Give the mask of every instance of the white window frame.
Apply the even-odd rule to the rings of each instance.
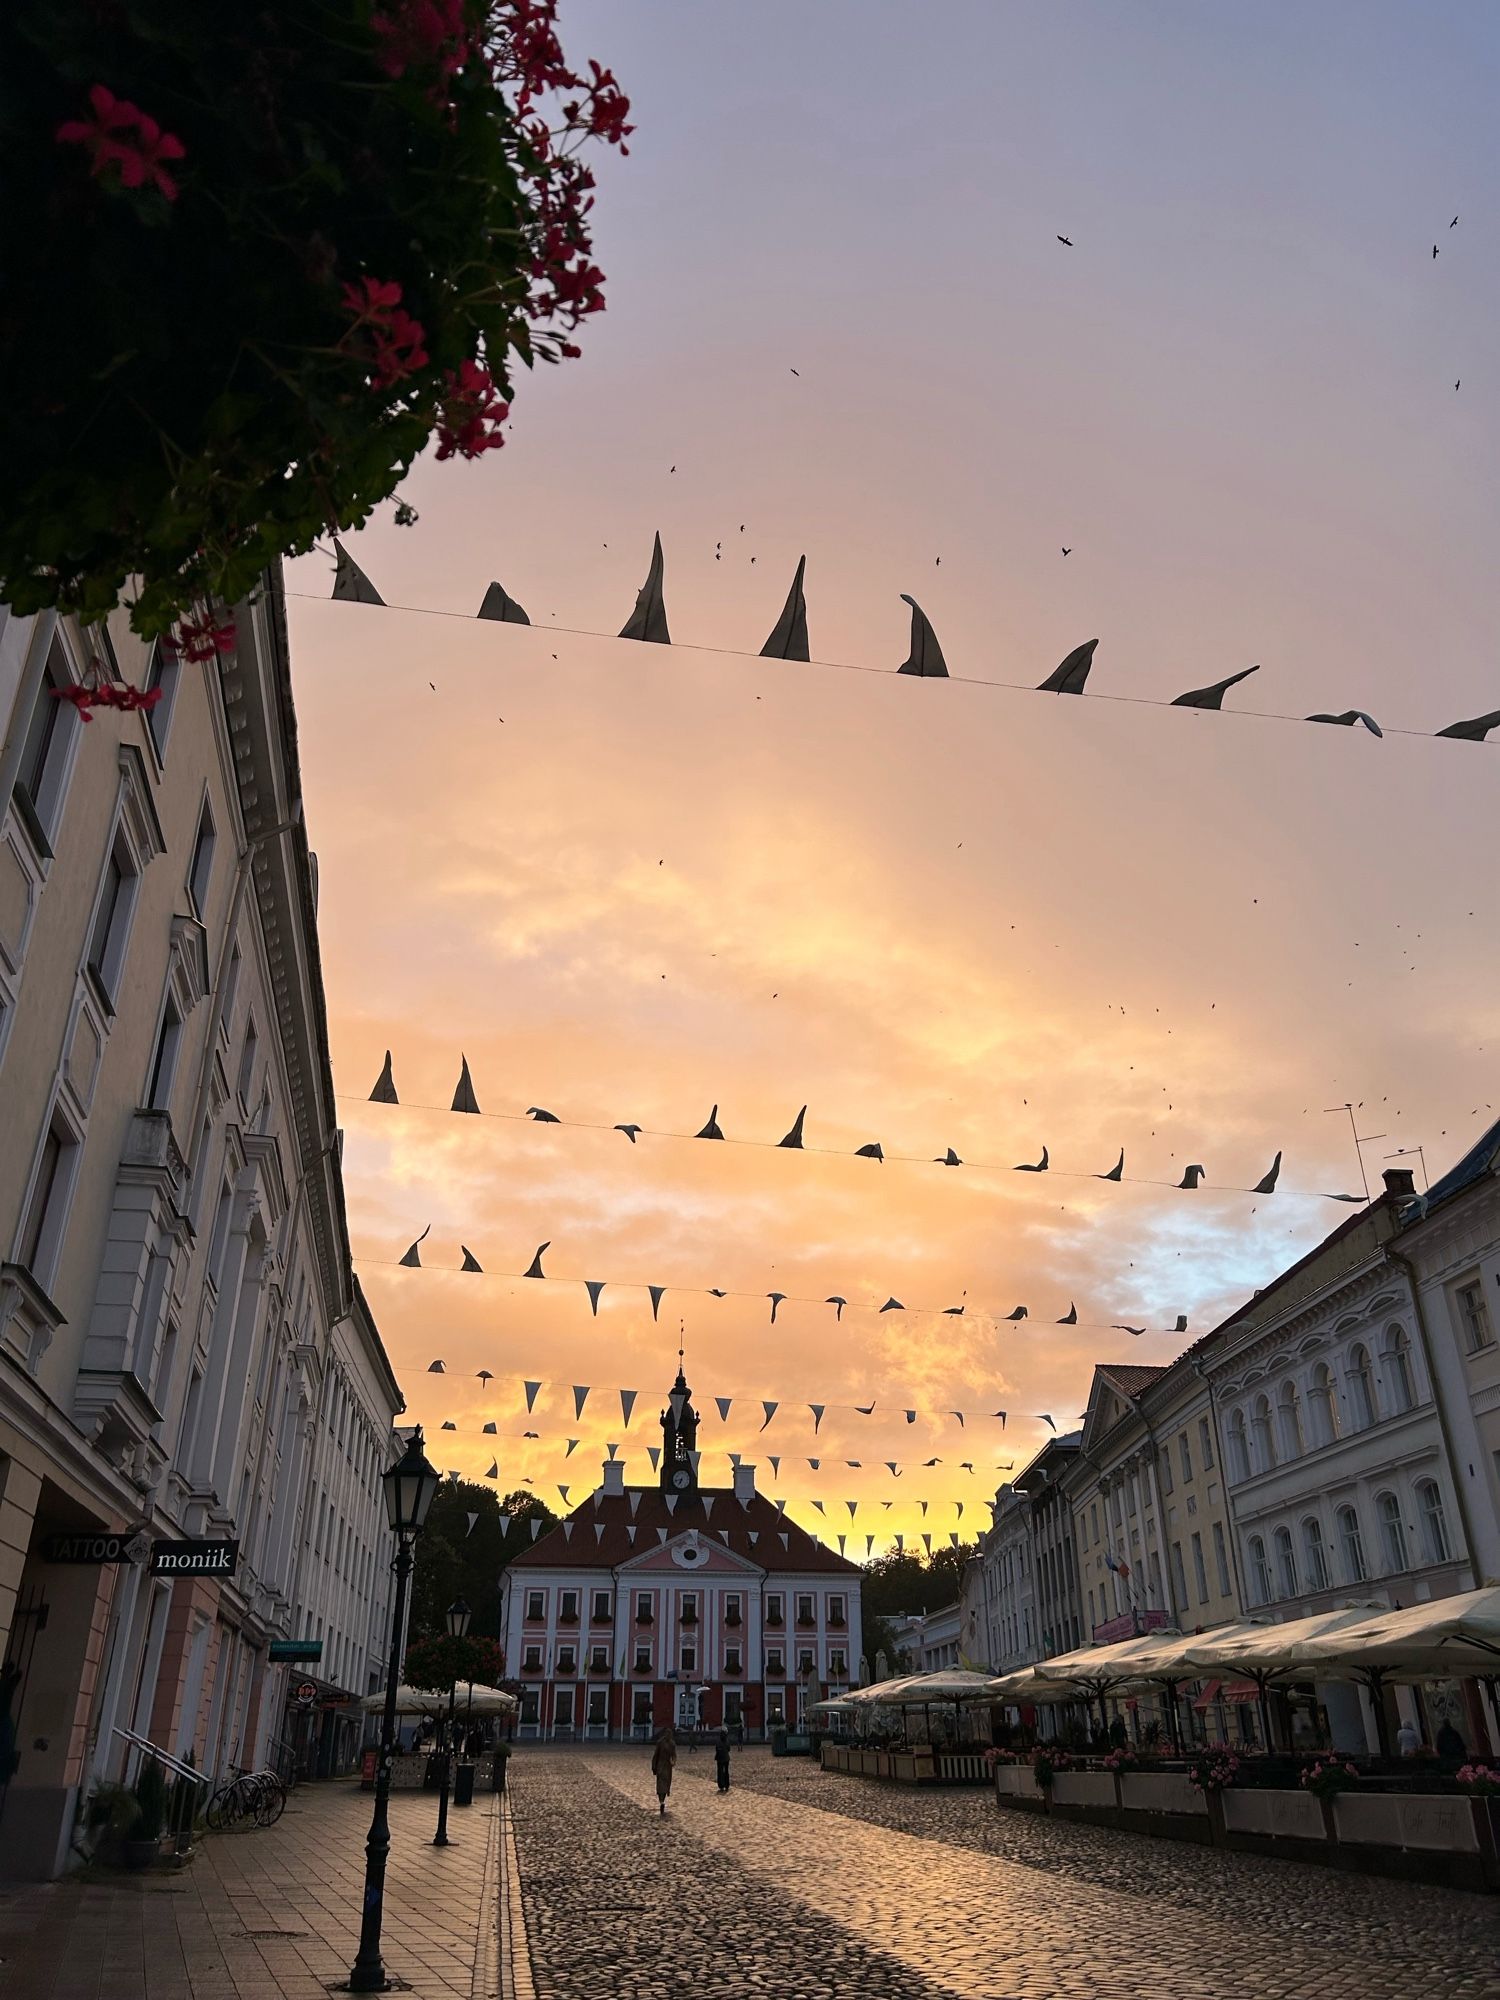
[[[48,1294],[56,1276],[69,1223],[83,1149],[83,1132],[64,1108],[59,1097],[54,1095],[33,1159],[25,1200],[21,1205],[11,1259],[26,1271],[44,1294]],[[39,1183],[48,1140],[56,1135],[60,1151],[45,1194]],[[44,1204],[35,1232],[36,1241],[29,1260],[23,1255],[36,1218],[35,1205],[40,1197]]]
[[[34,793],[21,768],[17,768],[10,792],[16,816],[43,866],[52,858],[84,725],[75,706],[48,693],[49,688],[78,686],[83,678],[60,628],[55,632],[45,652],[22,739],[21,755],[24,760],[43,702],[49,702],[57,714],[46,733],[46,746],[40,762],[37,787]]]

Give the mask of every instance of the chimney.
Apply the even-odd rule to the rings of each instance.
[[[1384,1171],[1383,1178],[1386,1195],[1392,1200],[1415,1199],[1414,1176],[1412,1170],[1388,1167]]]
[[[735,1498],[743,1503],[753,1500],[756,1494],[755,1477],[756,1468],[755,1464],[742,1463],[733,1468],[733,1490]]]
[[[602,1467],[603,1477],[601,1491],[605,1494],[624,1495],[624,1462],[618,1459],[605,1461]]]

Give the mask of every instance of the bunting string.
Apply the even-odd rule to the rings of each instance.
[[[654,1320],[658,1319],[660,1303],[669,1291],[676,1295],[768,1301],[773,1325],[782,1303],[833,1306],[839,1323],[845,1310],[883,1314],[896,1313],[987,1319],[999,1324],[1043,1326],[1049,1322],[1032,1320],[1028,1305],[1017,1304],[1005,1312],[961,1304],[939,1307],[906,1304],[892,1293],[879,1305],[838,1294],[823,1296],[752,1292],[730,1288],[643,1284],[637,1281],[582,1280],[550,1275],[541,1266],[542,1254],[550,1249],[550,1242],[541,1244],[526,1271],[486,1269],[467,1246],[460,1244],[463,1260],[459,1265],[437,1266],[422,1263],[419,1248],[426,1235],[426,1229],[399,1259],[359,1257],[360,1268],[416,1269],[432,1275],[477,1275],[504,1281],[539,1280],[562,1285],[581,1284],[589,1296],[591,1311],[597,1317],[600,1299],[606,1289],[647,1292]],[[1049,1324],[1099,1332],[1112,1329],[1138,1338],[1149,1333],[1185,1334],[1189,1330],[1187,1316],[1179,1313],[1171,1326],[1134,1325],[1127,1322],[1103,1323],[1079,1320],[1075,1302],[1070,1301],[1069,1311]]]
[[[1211,1183],[1202,1164],[1189,1165],[1178,1180],[1124,1173],[1124,1148],[1114,1166],[1100,1172],[1053,1166],[1048,1146],[1043,1145],[1038,1160],[1009,1164],[960,1157],[951,1146],[941,1155],[911,1155],[888,1151],[876,1140],[853,1150],[808,1144],[803,1135],[808,1106],[803,1106],[785,1137],[775,1140],[731,1136],[719,1128],[716,1103],[704,1128],[692,1132],[627,1123],[614,1124],[564,1117],[537,1105],[522,1111],[483,1111],[476,1100],[466,1058],[461,1058],[461,1073],[452,1104],[446,1105],[400,1099],[395,1085],[392,1053],[388,1049],[381,1073],[367,1098],[355,1093],[338,1093],[338,1102],[386,1104],[430,1114],[469,1114],[510,1123],[554,1126],[567,1130],[621,1133],[634,1145],[640,1137],[673,1141],[709,1140],[767,1151],[796,1151],[831,1158],[865,1158],[880,1163],[962,1169],[983,1174],[1049,1174],[1061,1180],[1148,1187],[1171,1191],[1266,1196],[1278,1191],[1283,1152],[1278,1150],[1270,1167],[1255,1184]],[[1300,1198],[1364,1206],[1366,1195],[1288,1188],[1280,1192]]]
[[[1500,709],[1428,730],[1382,726],[1363,709],[1308,715],[1282,711],[1222,707],[1229,690],[1263,669],[1257,664],[1171,699],[1087,689],[1099,640],[1090,640],[1073,649],[1042,683],[1020,683],[950,670],[930,621],[912,597],[899,593],[911,613],[911,640],[907,661],[895,668],[809,657],[804,607],[795,645],[777,645],[780,623],[760,652],[679,640],[678,651],[742,660],[782,658],[826,672],[942,678],[961,684],[1017,694],[1071,696],[1137,707],[1210,711],[1233,717],[1286,724],[1320,724],[1356,728],[1378,739],[1386,736],[1487,742],[1489,731],[1500,726]],[[414,616],[530,625],[529,615],[493,582],[478,615],[435,607],[387,603],[346,553],[343,560],[363,588],[334,586],[333,597]],[[659,535],[654,546],[651,568],[629,624],[618,634],[550,623],[544,629],[550,634],[669,644],[663,595],[663,560]],[[782,624],[801,599],[803,568],[800,564]],[[287,591],[286,596],[324,602],[316,592]],[[488,609],[497,590],[507,609]]]

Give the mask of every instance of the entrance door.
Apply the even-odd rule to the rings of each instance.
[[[608,1737],[608,1690],[603,1687],[591,1687],[588,1691],[587,1724],[587,1734],[591,1737]]]
[[[571,1736],[574,1732],[574,1714],[575,1690],[570,1686],[557,1688],[555,1695],[554,1718],[554,1734],[558,1736]]]
[[[653,1716],[653,1695],[650,1687],[637,1687],[632,1695],[632,1713],[631,1718],[632,1734],[639,1740],[649,1740],[652,1734]]]

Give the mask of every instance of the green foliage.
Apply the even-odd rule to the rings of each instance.
[[[96,1786],[89,1800],[85,1821],[92,1831],[107,1827],[117,1837],[124,1838],[132,1832],[141,1816],[135,1791],[124,1785],[107,1781]]]
[[[544,1530],[556,1525],[556,1517],[528,1491],[520,1490],[499,1498],[491,1487],[464,1481],[444,1481],[433,1499],[422,1535],[417,1540],[410,1629],[414,1636],[444,1634],[446,1606],[461,1596],[471,1607],[471,1632],[499,1635],[499,1575],[515,1555],[531,1545],[530,1521],[539,1519]],[[508,1533],[501,1535],[501,1514],[510,1518]],[[479,1515],[472,1532],[468,1532],[468,1513]]]
[[[166,1821],[167,1787],[163,1768],[154,1756],[143,1762],[135,1787],[135,1798],[138,1809],[138,1818],[130,1837],[141,1840],[154,1840],[161,1834]]]
[[[580,140],[621,143],[625,105],[607,72],[590,84],[567,71],[551,29],[552,0],[261,0],[249,7],[153,0],[11,0],[0,28],[0,124],[9,194],[0,211],[1,452],[8,488],[0,520],[0,597],[24,613],[55,604],[94,620],[115,605],[134,578],[132,623],[149,636],[209,604],[240,601],[279,556],[305,552],[333,527],[358,525],[392,493],[436,428],[443,456],[470,456],[499,443],[514,367],[577,352],[562,338],[603,301],[588,253],[588,175],[576,158]],[[549,131],[546,110],[576,85],[575,99]]]

